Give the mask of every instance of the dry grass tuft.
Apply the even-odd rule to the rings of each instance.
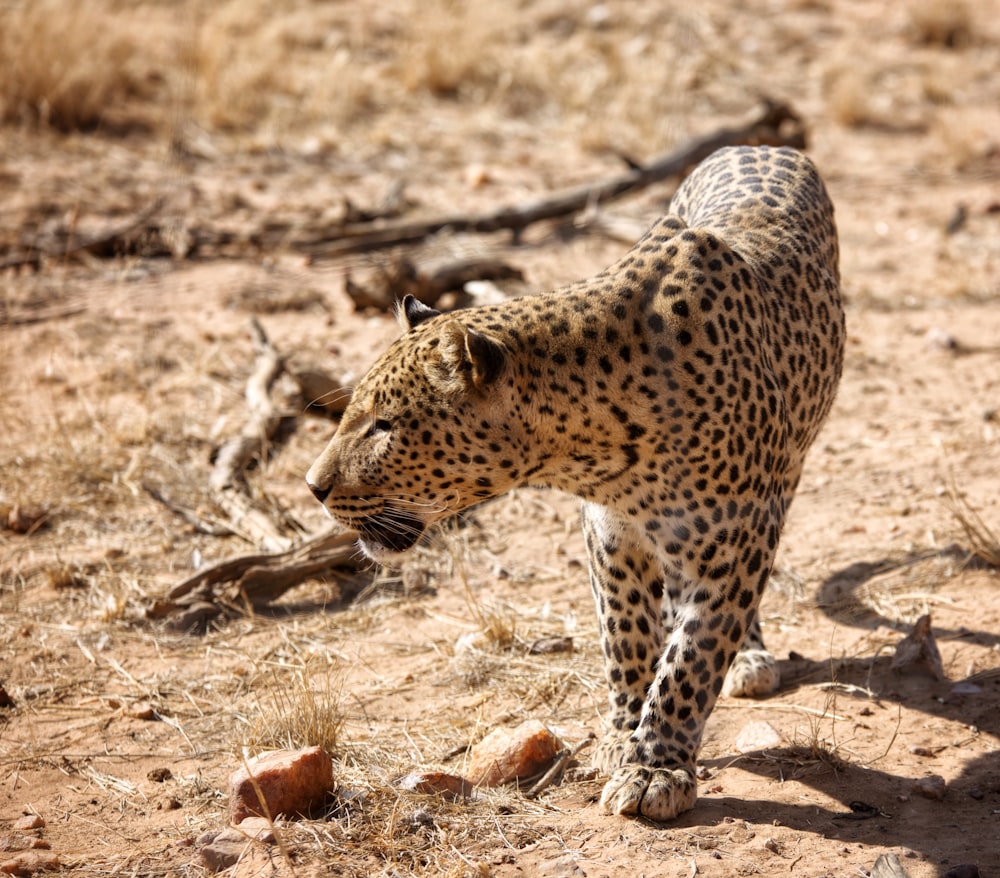
[[[976,557],[991,567],[1000,568],[1000,538],[994,530],[990,528],[964,495],[953,485],[946,496],[946,502],[953,517],[963,530],[968,544],[967,548]]]
[[[150,99],[164,84],[156,68],[155,42],[144,36],[137,16],[121,15],[111,0],[74,4],[59,0],[25,0],[0,7],[0,121],[24,123],[42,123],[62,131],[94,128],[106,122],[122,121],[118,115],[126,103]],[[129,123],[145,127],[142,110],[134,105]]]
[[[911,32],[915,41],[921,44],[951,48],[961,48],[971,44],[974,32],[974,24],[970,6],[963,0],[912,0],[905,6]]]
[[[245,738],[246,745],[255,750],[294,749],[317,746],[332,754],[337,752],[345,719],[341,706],[341,676],[327,665],[308,661],[296,667],[277,669],[272,672],[271,686],[258,686],[257,709],[249,720]]]

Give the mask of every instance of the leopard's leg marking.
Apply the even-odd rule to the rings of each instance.
[[[724,678],[751,624],[772,564],[780,526],[781,514],[774,506],[751,517],[728,544],[728,562],[714,566],[712,575],[691,560],[683,546],[673,558],[677,592],[663,616],[674,624],[665,638],[662,658],[648,666],[656,669],[652,681],[645,684],[646,695],[638,722],[626,738],[624,732],[634,724],[634,713],[612,709],[612,744],[605,744],[600,755],[604,767],[613,769],[602,795],[602,805],[612,813],[641,815],[656,821],[666,821],[693,807],[697,797],[696,760],[706,721],[722,689]],[[628,576],[619,579],[614,571],[606,571],[613,581],[607,581],[600,551],[591,556],[597,570],[594,581],[605,641],[623,617],[621,601],[622,582],[635,584]],[[615,517],[606,513],[602,516],[588,515],[588,549],[594,551],[597,536],[602,547],[624,532]],[[609,661],[609,684],[615,693],[614,663]],[[719,550],[713,550],[713,560],[720,561]]]
[[[610,703],[609,728],[594,756],[594,765],[608,776],[621,765],[629,737],[638,725],[664,644],[664,632],[661,607],[668,605],[661,565],[652,552],[652,546],[627,520],[596,504],[586,503],[583,508],[582,519],[589,560],[590,576],[598,618]]]
[[[722,694],[728,697],[760,697],[774,692],[780,686],[780,673],[777,660],[765,646],[758,619],[755,617],[748,630],[741,646],[726,676]]]
[[[726,676],[722,694],[728,697],[759,697],[770,694],[778,689],[780,682],[780,673],[777,660],[765,645],[758,618],[756,616],[748,629],[744,640]],[[790,469],[784,480],[784,495],[787,499],[784,506],[786,516],[795,493],[801,474],[802,466],[800,462]]]

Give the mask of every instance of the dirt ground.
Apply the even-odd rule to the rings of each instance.
[[[536,0],[514,4],[372,2],[217,3],[183,0],[81,4],[45,0],[3,6],[0,92],[0,591],[0,868],[25,874],[55,867],[83,875],[206,875],[196,838],[226,824],[228,779],[247,752],[320,743],[333,755],[337,791],[311,819],[278,822],[282,846],[249,846],[233,875],[774,876],[866,876],[881,853],[894,852],[910,878],[938,878],[963,863],[1000,876],[1000,578],[1000,390],[1000,5],[995,0],[881,3],[852,0],[704,0],[686,12],[670,4]],[[203,633],[180,632],[150,611],[157,599],[204,565],[261,549],[249,540],[191,523],[225,521],[208,485],[215,452],[246,420],[245,385],[255,362],[249,322],[255,315],[291,368],[323,370],[349,386],[398,331],[385,310],[356,308],[344,280],[370,277],[391,254],[306,255],[295,241],[325,235],[367,210],[416,219],[516,205],[605,177],[746,117],[764,95],[794,106],[837,207],[850,342],[839,400],[809,459],[762,612],[766,640],[781,660],[782,689],[761,701],[722,699],[708,723],[698,806],[667,826],[608,816],[598,807],[601,780],[580,769],[535,797],[504,788],[459,803],[400,790],[397,779],[418,768],[461,772],[466,747],[495,728],[539,718],[573,747],[600,733],[606,697],[574,499],[526,490],[478,509],[434,536],[402,571],[364,573],[357,597],[333,574],[310,578],[265,608],[236,602]],[[609,229],[643,228],[665,210],[676,179],[565,220],[534,225],[521,236],[440,234],[405,251],[417,260],[495,256],[523,271],[526,281],[499,284],[507,296],[595,273],[629,246]],[[335,425],[298,402],[246,478],[251,500],[290,539],[327,526],[302,477]],[[929,612],[945,675],[892,666],[896,644]],[[529,647],[543,637],[570,637],[570,651],[537,654]],[[121,228],[113,247],[79,247]]]

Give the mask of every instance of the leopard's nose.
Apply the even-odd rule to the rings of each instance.
[[[307,480],[307,484],[310,489],[319,502],[322,504],[330,493],[331,488],[322,488],[313,484]]]

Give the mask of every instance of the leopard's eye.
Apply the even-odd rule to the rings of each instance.
[[[386,419],[375,419],[372,423],[369,429],[368,434],[369,437],[375,437],[390,432],[392,428],[392,422]]]

